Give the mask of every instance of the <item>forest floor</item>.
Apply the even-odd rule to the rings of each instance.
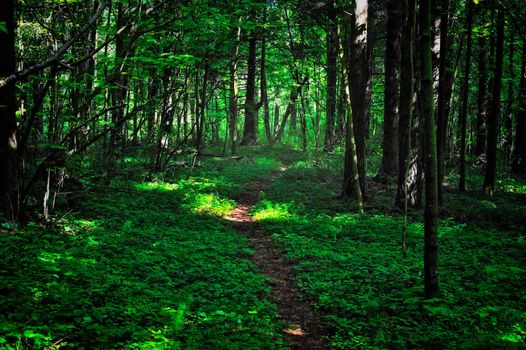
[[[489,198],[480,194],[480,169],[472,168],[468,174],[468,194],[454,192],[455,174],[448,176],[445,204],[440,213],[439,248],[440,297],[429,300],[423,299],[423,230],[421,210],[410,211],[406,259],[402,258],[400,243],[402,217],[393,205],[394,186],[371,183],[365,215],[357,214],[353,204],[336,199],[341,183],[341,156],[299,152],[285,147],[242,149],[243,159],[204,157],[193,167],[178,167],[159,174],[145,174],[143,160],[127,157],[119,175],[109,187],[101,186],[95,172],[72,174],[86,183],[76,207],[55,212],[51,225],[35,220],[25,227],[2,223],[0,236],[0,348],[11,349],[75,348],[82,349],[311,349],[327,347],[335,349],[420,348],[526,348],[526,301],[523,291],[526,284],[526,181],[500,175],[497,195]],[[371,162],[371,179],[376,164]]]
[[[310,304],[306,299],[304,294],[298,291],[291,263],[285,260],[280,251],[275,248],[270,235],[258,228],[258,224],[251,218],[250,211],[259,200],[261,194],[270,183],[280,174],[276,172],[267,178],[252,182],[245,191],[238,197],[238,205],[226,218],[231,221],[236,229],[250,239],[250,246],[255,251],[251,259],[255,264],[260,272],[268,278],[272,286],[272,301],[277,305],[280,318],[286,325],[284,332],[291,349],[328,349],[324,344],[318,315],[314,313]],[[278,171],[283,172],[287,168],[281,167]]]

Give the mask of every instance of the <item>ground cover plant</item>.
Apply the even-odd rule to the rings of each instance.
[[[469,225],[453,217],[441,220],[439,232],[442,297],[425,300],[421,292],[423,282],[421,252],[423,248],[423,232],[420,215],[410,220],[408,228],[408,249],[406,258],[402,258],[401,243],[402,216],[379,214],[372,206],[370,214],[361,215],[349,212],[348,207],[340,202],[338,206],[331,199],[338,190],[338,183],[327,183],[325,179],[338,177],[337,173],[329,174],[325,163],[335,163],[330,159],[318,159],[301,160],[290,167],[264,193],[264,200],[255,205],[253,215],[296,266],[298,287],[303,290],[323,316],[322,321],[329,331],[330,344],[335,348],[425,348],[435,344],[445,348],[522,348],[526,337],[524,299],[521,290],[526,281],[525,259],[523,253],[525,247],[524,226],[497,224],[490,213],[501,216],[510,204],[504,204],[502,199],[492,201],[487,212],[480,213],[481,207],[464,204],[472,199],[464,194],[452,202],[465,201],[454,209],[458,217],[477,215]],[[507,214],[517,220],[524,220],[524,215],[514,216],[520,211],[524,212],[526,204],[522,202],[514,205],[515,212]]]
[[[361,349],[526,349],[525,265],[526,201],[526,8],[521,0],[238,0],[125,0],[1,0],[0,15],[0,349]]]
[[[227,164],[211,160],[205,170],[190,171],[171,181],[136,182],[131,180],[120,182],[103,191],[91,189],[78,210],[87,214],[72,213],[52,226],[44,227],[34,224],[1,236],[2,261],[0,265],[2,296],[0,326],[0,348],[42,348],[54,344],[60,348],[200,349],[204,347],[218,349],[253,349],[274,348],[280,341],[275,305],[266,300],[269,292],[265,277],[257,272],[248,258],[252,253],[246,241],[219,217],[231,211],[236,203],[228,197],[240,192],[247,183],[273,170],[278,164],[266,158],[256,158],[251,161],[251,171],[244,173],[243,181],[239,179],[239,162],[234,160]]]

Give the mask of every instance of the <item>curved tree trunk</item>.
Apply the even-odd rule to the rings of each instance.
[[[17,141],[16,104],[15,85],[14,81],[8,83],[0,88],[0,163],[3,168],[0,178],[0,211],[6,214],[7,218],[12,219],[16,218],[18,205],[15,197],[15,192],[17,160]],[[9,76],[15,73],[16,66],[15,61],[15,39],[14,0],[4,0],[0,2],[0,23],[5,23],[6,31],[0,30],[0,46],[3,52],[0,56],[0,77],[4,77]]]

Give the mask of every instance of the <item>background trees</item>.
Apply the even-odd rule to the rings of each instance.
[[[445,205],[443,194],[457,178],[449,176],[459,164],[459,189],[473,191],[477,185],[469,177],[485,168],[484,192],[491,194],[499,188],[496,179],[507,174],[524,175],[526,159],[524,47],[524,11],[518,2],[469,1],[459,4],[447,1],[432,1],[429,18],[415,25],[416,12],[428,9],[425,1],[291,1],[187,2],[93,0],[80,2],[3,1],[0,13],[0,44],[4,49],[0,64],[0,162],[3,167],[0,191],[0,204],[7,219],[23,221],[43,215],[49,220],[50,193],[60,199],[67,186],[80,187],[87,176],[107,184],[124,175],[123,169],[132,157],[142,166],[141,174],[148,177],[171,168],[190,155],[195,165],[198,156],[236,154],[240,145],[287,143],[308,151],[342,152],[342,197],[355,197],[360,209],[373,191],[367,177],[374,171],[385,186],[398,188],[392,202],[417,208],[426,200],[426,212],[435,215],[434,195]],[[429,63],[428,50],[428,36],[432,36],[433,55]],[[436,146],[437,161],[431,160]],[[374,164],[381,153],[380,166]]]

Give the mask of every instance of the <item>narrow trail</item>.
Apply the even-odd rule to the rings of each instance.
[[[252,220],[249,212],[252,206],[258,202],[260,192],[274,180],[280,173],[275,173],[266,179],[253,182],[239,198],[238,205],[226,219],[232,222],[235,229],[250,239],[250,243],[254,253],[251,260],[255,263],[259,270],[270,279],[272,288],[272,301],[277,305],[280,316],[287,326],[283,331],[292,349],[329,349],[322,340],[322,333],[318,318],[312,309],[310,304],[302,298],[302,293],[297,290],[294,273],[291,266],[273,246],[271,236],[259,229],[257,223]]]

